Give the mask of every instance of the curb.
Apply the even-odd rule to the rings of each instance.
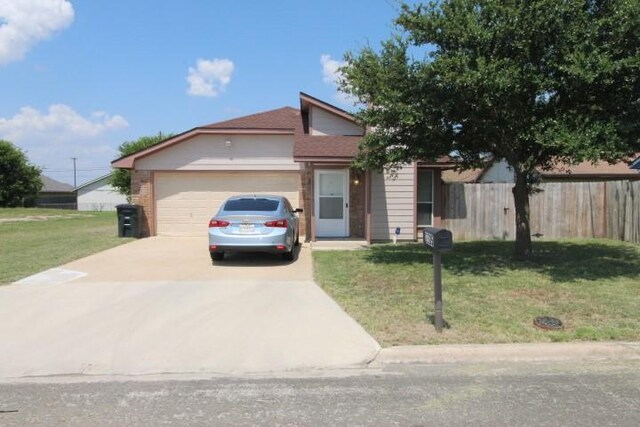
[[[610,342],[604,343],[580,342],[578,343],[537,343],[481,345],[471,344],[449,345],[400,346],[381,349],[377,356],[368,366],[373,367],[379,367],[391,364],[432,364],[502,362],[576,361],[614,360],[640,360],[640,343],[634,342]]]

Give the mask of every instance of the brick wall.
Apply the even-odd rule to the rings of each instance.
[[[141,237],[149,237],[152,233],[152,221],[154,213],[152,190],[153,183],[152,174],[150,171],[139,171],[133,170],[131,180],[132,203],[138,205],[142,206],[141,231]]]
[[[301,173],[301,190],[302,194],[300,198],[304,212],[301,216],[301,230],[304,230],[305,237],[305,241],[311,241],[311,219],[313,215],[313,203],[312,199],[313,195],[313,176],[314,172],[312,167],[307,163]]]

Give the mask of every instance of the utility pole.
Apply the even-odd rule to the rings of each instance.
[[[77,187],[77,179],[76,166],[76,162],[77,158],[76,157],[72,157],[73,163],[74,182],[74,191]]]

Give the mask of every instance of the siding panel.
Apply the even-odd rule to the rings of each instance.
[[[193,138],[137,161],[136,170],[159,170],[163,171],[176,170],[277,170],[300,170],[301,165],[293,161],[293,136],[283,135],[200,135]],[[231,145],[227,146],[226,141],[231,141]]]
[[[101,180],[86,186],[78,190],[77,201],[79,211],[115,211],[116,205],[127,203],[127,200],[125,196],[121,194],[112,186],[108,182],[109,178],[105,178]]]
[[[401,228],[399,239],[408,240],[413,240],[415,236],[415,169],[413,165],[407,165],[398,171],[396,176],[379,173],[372,173],[372,210],[371,235],[373,240],[391,240],[397,226]]]
[[[363,129],[356,124],[320,108],[312,107],[310,113],[310,134],[318,136],[327,135],[350,136],[360,136],[364,134]]]

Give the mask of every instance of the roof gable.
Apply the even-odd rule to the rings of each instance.
[[[198,127],[174,136],[147,148],[115,160],[111,163],[114,168],[133,169],[135,161],[190,139],[198,135],[214,134],[231,135],[241,134],[266,135],[292,135],[302,128],[300,113],[297,109],[290,107],[281,108],[251,115]]]
[[[108,181],[111,177],[113,174],[113,172],[110,172],[110,173],[94,179],[82,184],[77,187],[76,186],[76,190],[79,190],[91,185],[99,182],[105,180],[105,183],[108,183]]]
[[[353,123],[357,123],[354,115],[348,112],[333,105],[318,99],[307,94],[303,92],[299,92],[300,100],[300,109],[303,113],[309,110],[310,106],[314,106],[318,108],[322,109],[342,118],[347,120]]]

